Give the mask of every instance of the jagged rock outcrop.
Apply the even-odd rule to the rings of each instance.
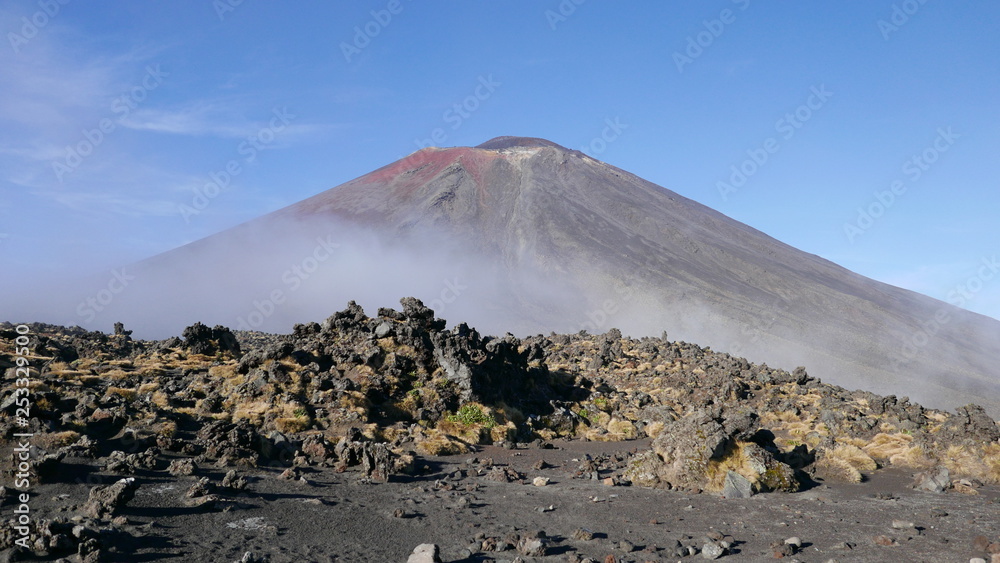
[[[229,328],[220,325],[210,328],[199,322],[184,329],[182,336],[184,340],[184,346],[194,353],[208,355],[227,352],[237,358],[240,354],[240,344]]]
[[[798,491],[799,484],[791,467],[776,459],[775,455],[753,440],[767,440],[759,432],[758,416],[748,411],[727,411],[717,408],[693,413],[667,425],[653,442],[650,451],[640,454],[624,474],[633,482],[645,486],[667,488],[721,490],[728,472],[735,472],[750,482],[754,491]]]
[[[130,477],[118,481],[111,485],[94,487],[89,494],[88,501],[82,506],[82,512],[87,516],[99,519],[114,515],[118,510],[134,498],[135,492],[140,486],[135,478]]]

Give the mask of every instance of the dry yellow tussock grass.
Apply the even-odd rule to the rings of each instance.
[[[824,450],[817,462],[817,468],[825,476],[850,482],[861,482],[863,478],[862,471],[872,471],[878,468],[878,464],[863,450],[856,445],[840,444],[832,449]]]
[[[228,363],[226,364],[218,365],[209,367],[208,372],[209,376],[214,378],[231,379],[237,376],[235,363]]]
[[[275,429],[284,434],[292,434],[304,431],[310,427],[312,423],[308,417],[304,416],[295,416],[291,417],[282,417],[275,419],[274,423]]]
[[[997,484],[1000,483],[1000,444],[994,443],[984,447],[983,461],[986,468],[986,473],[980,477],[991,483]]]
[[[619,441],[635,439],[639,433],[631,421],[612,418],[607,425],[607,441]]]
[[[120,369],[112,369],[100,375],[99,377],[106,380],[120,380],[128,378],[131,374]]]
[[[95,386],[101,383],[102,380],[100,376],[94,375],[83,375],[78,380],[82,385],[91,386]]]
[[[260,424],[265,414],[272,409],[269,401],[255,401],[251,402],[238,404],[233,411],[232,418],[234,422],[242,419],[246,419],[255,424]],[[194,409],[178,409],[178,413],[184,410],[189,410],[194,411]]]
[[[933,460],[929,459],[922,447],[912,445],[913,437],[902,433],[894,433],[890,434],[880,433],[875,436],[863,448],[865,452],[875,459],[886,460],[893,465],[917,468],[925,468],[933,465]]]
[[[156,391],[152,393],[151,402],[155,405],[161,408],[167,408],[169,405],[169,396],[165,392],[161,391]]]
[[[870,441],[859,438],[855,438],[846,436],[836,438],[836,444],[852,445],[857,447],[863,449],[872,442]]]
[[[863,480],[863,476],[859,470],[854,467],[847,461],[839,458],[822,458],[816,462],[817,469],[825,478],[849,482],[858,483]]]
[[[810,424],[806,422],[786,422],[786,423],[779,425],[779,429],[783,430],[792,436],[802,438],[814,431],[814,427]]]
[[[954,477],[971,477],[993,482],[1000,482],[1000,445],[990,444],[981,450],[961,445],[948,446],[942,463],[947,467]]]
[[[584,437],[587,440],[594,442],[606,442],[619,441],[609,436],[604,428],[590,428],[588,429],[578,430],[576,435]],[[545,439],[553,439],[558,437],[555,433],[550,430],[548,432],[552,434],[552,438],[542,438]],[[541,435],[542,431],[538,431],[539,435]]]
[[[803,404],[807,404],[811,406],[818,406],[822,399],[821,395],[814,393],[809,393],[804,395],[800,395],[799,399]]]
[[[516,426],[512,422],[508,422],[505,424],[496,426],[490,430],[490,440],[493,442],[512,441],[516,438],[517,432]]]
[[[154,430],[156,433],[165,437],[169,437],[173,436],[176,432],[178,428],[176,422],[172,421],[164,421],[154,425]]]
[[[490,431],[483,424],[467,424],[460,422],[443,419],[436,424],[435,429],[441,434],[454,437],[471,444],[478,444],[484,442],[490,435]]]
[[[415,448],[420,454],[435,456],[452,455],[468,453],[471,451],[468,445],[446,434],[440,432],[435,429],[431,429],[417,439]]]
[[[145,366],[140,368],[137,372],[141,377],[161,377],[166,374],[164,370],[157,366]]]
[[[106,396],[117,395],[122,397],[128,400],[134,400],[137,394],[136,390],[134,389],[116,387],[112,386],[107,388],[106,392]]]
[[[945,422],[949,417],[947,413],[939,411],[925,411],[925,416],[929,419],[939,423]]]
[[[74,431],[61,431],[61,432],[37,434],[32,438],[34,445],[43,450],[49,450],[73,444],[81,437],[81,433]]]
[[[647,424],[644,430],[649,438],[656,438],[660,434],[661,434],[665,426],[665,423],[657,421]]]
[[[366,414],[368,409],[370,406],[370,402],[365,395],[357,391],[347,391],[339,399],[340,407],[356,413],[362,415]]]
[[[53,372],[53,375],[65,382],[76,384],[80,384],[80,378],[86,374],[82,371],[70,370],[62,370],[64,371]]]
[[[400,438],[404,438],[409,436],[409,428],[395,425],[393,426],[381,427],[377,430],[375,440],[381,442],[393,442]],[[329,441],[337,442],[340,438],[332,439],[328,438]]]

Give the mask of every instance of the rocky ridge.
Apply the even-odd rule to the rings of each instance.
[[[284,480],[308,482],[310,467],[353,473],[363,482],[382,483],[424,471],[426,458],[474,452],[485,445],[509,449],[561,440],[644,444],[629,455],[583,460],[576,474],[580,479],[603,478],[613,485],[631,485],[742,498],[768,491],[794,492],[830,481],[859,482],[882,466],[913,470],[917,489],[974,493],[983,485],[1000,482],[1000,426],[973,404],[951,413],[924,408],[906,399],[838,388],[810,377],[804,367],[788,372],[666,337],[630,339],[613,329],[603,334],[541,335],[525,338],[484,336],[463,323],[450,329],[416,298],[401,299],[402,310],[383,308],[372,318],[353,302],[321,323],[297,325],[291,334],[234,333],[225,327],[191,326],[178,338],[152,342],[136,341],[120,326],[113,335],[48,325],[30,325],[32,468],[42,482],[52,482],[81,461],[98,464],[118,481],[92,488],[89,500],[76,508],[77,521],[55,519],[37,524],[35,553],[97,557],[100,526],[116,517],[117,508],[131,501],[139,484],[132,476],[161,472],[176,476],[197,475],[204,466],[227,470],[222,482],[196,481],[185,494],[185,505],[223,511],[248,484],[239,472],[256,468],[274,468]],[[0,367],[5,373],[3,397],[14,397],[14,326],[0,325]],[[507,466],[488,462],[476,465],[475,472],[495,482],[523,482],[527,476]],[[13,401],[0,404],[0,430],[10,451],[17,431]],[[549,541],[534,535],[511,543],[528,542],[536,549]],[[0,548],[12,548],[10,528],[0,535]],[[15,468],[6,454],[3,470],[10,477]]]

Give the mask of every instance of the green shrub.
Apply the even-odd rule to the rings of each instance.
[[[484,412],[481,406],[471,403],[466,403],[459,408],[456,414],[448,415],[447,420],[450,422],[461,423],[467,425],[480,425],[488,429],[497,426],[497,422],[493,416]]]

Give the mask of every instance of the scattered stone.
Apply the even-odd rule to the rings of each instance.
[[[416,547],[408,558],[406,563],[442,563],[439,547],[435,544],[421,544]]]
[[[535,477],[532,482],[533,485],[537,487],[543,487],[547,485],[550,481],[550,479],[546,477]]]
[[[110,453],[105,461],[104,470],[108,472],[124,475],[134,475],[137,469],[155,469],[159,452],[158,448],[152,447],[137,453],[127,454],[124,451],[116,450]]]
[[[590,541],[594,539],[594,533],[586,528],[578,528],[571,534],[572,538],[581,541]]]
[[[208,477],[202,477],[197,481],[185,492],[184,496],[189,499],[192,499],[206,496],[212,493],[212,486]]]
[[[785,540],[785,544],[791,545],[800,550],[802,546],[802,542],[800,538],[796,536],[797,537],[791,537]]]
[[[176,476],[193,475],[197,470],[197,466],[192,458],[184,458],[182,459],[178,459],[171,462],[168,468],[168,472],[172,475]]]
[[[388,482],[390,476],[394,469],[393,455],[386,444],[382,443],[365,442],[361,452],[363,472],[365,476],[372,481],[377,482]]]
[[[873,538],[873,542],[877,545],[882,546],[892,546],[897,545],[897,541],[888,536],[884,535],[878,535]]]
[[[702,557],[709,560],[715,560],[721,558],[726,552],[725,548],[717,542],[710,542],[703,545],[701,551]]]
[[[221,482],[222,487],[235,491],[241,491],[245,489],[248,483],[246,478],[238,474],[236,470],[231,470],[226,473]]]
[[[912,522],[901,520],[893,520],[891,525],[893,529],[902,530],[909,529],[913,529],[917,526]]]
[[[505,483],[521,481],[526,477],[508,466],[498,466],[494,465],[486,474],[485,477],[487,480]]]
[[[88,500],[82,507],[82,512],[87,516],[100,519],[112,515],[120,508],[124,506],[134,498],[135,492],[140,486],[135,478],[124,478],[109,486],[97,486],[91,489]]]
[[[547,539],[542,535],[537,536],[528,536],[521,538],[517,545],[517,551],[524,556],[535,557],[542,557],[546,555],[547,549]]]
[[[951,486],[950,471],[943,465],[929,471],[916,474],[914,478],[914,488],[917,490],[935,493],[942,493]]]
[[[728,471],[725,479],[722,493],[722,497],[728,499],[739,499],[748,498],[753,495],[753,486],[751,482],[741,475],[732,471]]]
[[[972,543],[975,550],[984,552],[988,549],[991,543],[988,537],[983,535],[979,535],[974,538]]]
[[[848,542],[841,542],[832,546],[830,550],[847,551],[852,550],[855,546],[855,544]]]

